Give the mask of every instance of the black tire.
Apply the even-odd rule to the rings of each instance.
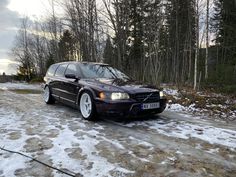
[[[97,113],[96,111],[96,107],[94,103],[93,95],[89,91],[85,91],[80,95],[79,102],[79,109],[83,118],[86,120],[92,121],[90,120],[96,120]],[[88,102],[87,103],[85,102],[86,100],[84,99],[87,99]],[[90,99],[90,104],[89,102]],[[87,110],[85,109],[89,109]],[[89,110],[90,109],[90,112]]]
[[[54,104],[55,102],[55,100],[51,94],[51,91],[48,85],[47,86],[46,85],[44,89],[44,93],[43,97],[46,104]]]

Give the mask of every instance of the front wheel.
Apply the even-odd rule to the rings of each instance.
[[[96,111],[94,103],[92,97],[90,93],[86,91],[87,92],[83,92],[80,98],[80,111],[82,115],[83,118],[87,120],[94,120],[96,115]]]
[[[45,86],[44,90],[44,94],[43,97],[46,104],[51,104],[55,103],[55,101],[51,94],[51,92],[48,86]]]

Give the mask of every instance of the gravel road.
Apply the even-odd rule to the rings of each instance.
[[[213,121],[204,117],[196,117],[192,115],[184,114],[179,114],[171,111],[167,111],[155,117],[128,120],[123,118],[118,119],[101,117],[97,122],[89,122],[82,119],[80,113],[76,110],[61,104],[47,105],[42,101],[42,94],[38,91],[23,91],[7,89],[0,89],[0,147],[25,154],[64,171],[73,176],[83,176],[87,177],[100,176],[119,176],[146,177],[178,176],[182,177],[197,176],[235,176],[236,172],[236,122]],[[0,177],[22,176],[45,176],[49,177],[53,176],[60,177],[67,175],[20,155],[0,150]]]

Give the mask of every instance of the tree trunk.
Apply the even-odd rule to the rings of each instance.
[[[208,56],[209,58],[208,54],[209,42],[209,0],[207,0],[207,5],[206,9],[207,7],[206,20],[206,51],[205,66],[205,80],[209,79],[208,78]]]
[[[196,39],[195,54],[194,70],[194,90],[198,89],[197,88],[197,66],[198,62],[199,48],[199,19],[198,4],[198,0],[196,0],[195,5],[195,17],[196,33]]]

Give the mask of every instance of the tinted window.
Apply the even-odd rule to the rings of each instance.
[[[57,69],[55,75],[56,76],[63,77],[67,66],[69,64],[61,64]]]
[[[78,75],[77,70],[77,68],[75,64],[69,64],[66,70],[65,74],[74,74],[76,77]]]
[[[49,76],[53,76],[55,72],[56,68],[57,70],[58,65],[53,64],[55,65],[51,65],[47,72],[48,77]]]
[[[100,78],[117,79],[130,80],[130,78],[120,71],[116,69],[106,65],[94,64],[90,64],[84,63],[79,66],[81,66],[81,70],[85,78]]]

